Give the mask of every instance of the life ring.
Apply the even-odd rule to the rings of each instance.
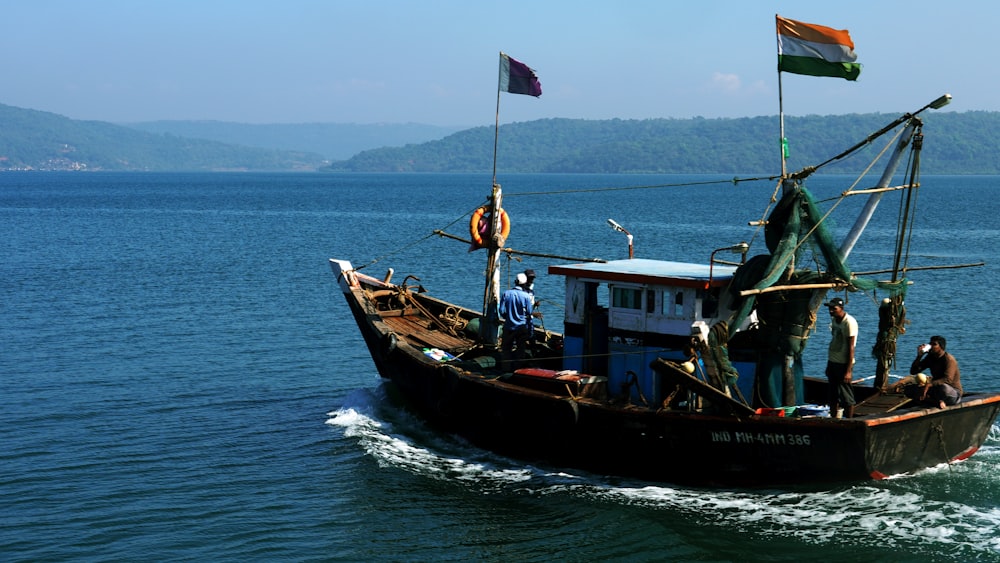
[[[470,223],[470,233],[473,243],[477,247],[484,247],[484,237],[489,231],[490,223],[482,219],[489,219],[489,206],[484,206],[476,209],[471,218]],[[500,211],[500,223],[501,221],[500,235],[503,239],[507,238],[510,232],[510,221],[507,212],[501,208]]]

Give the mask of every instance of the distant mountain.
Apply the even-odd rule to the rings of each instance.
[[[773,116],[753,118],[612,120],[547,119],[500,126],[497,169],[512,173],[701,173],[777,175],[780,171],[778,117]],[[928,112],[920,115],[926,124],[922,171],[929,174],[999,174],[1000,166],[1000,112],[969,111],[964,113]],[[333,171],[370,172],[489,172],[493,165],[494,127],[480,127],[458,132],[440,140],[398,148],[372,149],[331,165]],[[856,114],[835,116],[786,117],[786,135],[790,145],[789,171],[824,162],[892,121],[901,114]],[[868,163],[863,158],[851,158],[822,169],[826,172],[853,172]],[[883,147],[884,137],[865,149],[870,153]]]
[[[312,171],[329,163],[320,154],[230,145],[221,142],[150,133],[104,122],[74,120],[52,113],[0,105],[0,170],[112,170],[135,171],[218,171],[225,170]]]
[[[381,172],[489,172],[493,165],[494,127],[478,127],[450,133],[448,128],[412,124],[382,125],[325,124],[253,125],[218,122],[156,122],[123,126],[103,122],[74,120],[51,113],[0,105],[0,170],[222,171],[227,170]],[[546,119],[500,126],[496,169],[509,173],[711,173],[741,175],[777,175],[780,171],[777,116],[751,118],[614,120]],[[926,125],[923,156],[924,174],[1000,174],[1000,112],[971,111],[962,113],[932,111],[921,115]],[[828,160],[896,118],[900,114],[856,114],[835,116],[785,117],[790,149],[788,169],[792,171]],[[868,161],[854,157],[822,169],[827,172],[855,172]],[[325,154],[354,154],[331,164]],[[882,138],[865,149],[870,153],[883,148]],[[374,148],[352,153],[362,146],[379,144]]]
[[[293,124],[249,124],[215,121],[152,121],[154,122],[126,123],[121,125],[148,132],[211,140],[232,144],[264,148],[318,153],[331,160],[343,160],[365,150],[382,147],[392,147],[435,140],[464,129],[460,127],[444,127],[412,123],[398,124],[311,123]]]

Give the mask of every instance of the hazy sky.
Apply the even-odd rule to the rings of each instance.
[[[502,123],[559,117],[596,119],[739,117],[778,114],[775,15],[849,30],[864,68],[858,82],[782,74],[784,110],[789,115],[883,112],[893,114],[914,110],[946,91],[955,97],[948,111],[1000,110],[997,68],[1000,3],[994,0],[937,2],[917,0],[815,2],[755,0],[610,0],[445,0],[0,0],[0,43],[2,78],[0,103],[57,113],[72,118],[115,122],[201,119],[254,123],[349,122],[356,123],[409,122],[453,126],[489,125],[495,120],[498,58],[500,50],[536,69],[544,89],[541,98],[503,93],[499,114]]]

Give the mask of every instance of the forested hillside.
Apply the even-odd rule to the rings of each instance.
[[[686,173],[775,174],[780,173],[779,126],[777,116],[731,119],[690,119],[602,120],[548,119],[500,126],[496,168],[508,172],[555,173]],[[925,112],[923,171],[929,174],[1000,174],[1000,112],[939,113]],[[332,170],[376,172],[483,172],[492,170],[494,128],[480,127],[456,133],[441,140],[398,148],[373,149],[332,165]],[[786,117],[786,135],[790,144],[789,170],[820,163],[867,138],[870,134],[898,118],[899,114],[854,114],[838,116]],[[854,172],[868,163],[861,157],[826,167],[826,172]],[[884,136],[866,151],[881,150]]]
[[[74,120],[51,113],[0,105],[0,170],[220,171],[225,170],[380,172],[490,172],[493,166],[494,127],[480,127],[464,130],[433,141],[366,150],[331,165],[317,152],[282,150],[299,131],[301,147],[322,149],[325,134],[362,134],[360,129],[311,125],[240,128],[230,124],[215,133],[239,140],[239,131],[245,131],[257,148],[165,133],[147,132],[103,122]],[[777,115],[734,119],[704,119],[590,120],[555,118],[500,126],[496,169],[509,173],[710,173],[741,175],[776,175],[780,173],[779,130]],[[925,174],[1000,174],[1000,112],[959,112],[923,112],[925,140],[922,161]],[[824,161],[859,142],[900,115],[896,114],[857,114],[834,116],[785,117],[790,149],[788,168],[792,171]],[[868,164],[864,154],[823,169],[827,172],[853,172]],[[865,149],[870,153],[883,149],[885,137]],[[401,137],[390,133],[385,142],[401,141]],[[194,127],[191,135],[206,129]]]
[[[167,171],[257,170],[313,170],[325,164],[322,157],[317,154],[246,147],[217,142],[143,132],[104,122],[74,120],[51,113],[0,105],[0,170],[92,170]]]
[[[318,153],[331,160],[342,160],[368,149],[419,143],[439,139],[463,129],[456,127],[442,127],[412,123],[394,124],[390,123],[370,124],[337,123],[257,124],[249,124],[215,121],[156,121],[124,124],[131,128],[154,133],[217,141],[230,144],[273,149]]]

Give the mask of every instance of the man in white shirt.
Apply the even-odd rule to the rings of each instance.
[[[843,406],[845,418],[853,417],[856,402],[851,384],[858,330],[858,324],[855,318],[844,311],[844,300],[840,298],[834,298],[825,304],[828,308],[831,319],[831,340],[828,351],[828,361],[826,369],[826,375],[830,384],[829,398],[831,416],[835,418],[839,417],[839,408]]]

